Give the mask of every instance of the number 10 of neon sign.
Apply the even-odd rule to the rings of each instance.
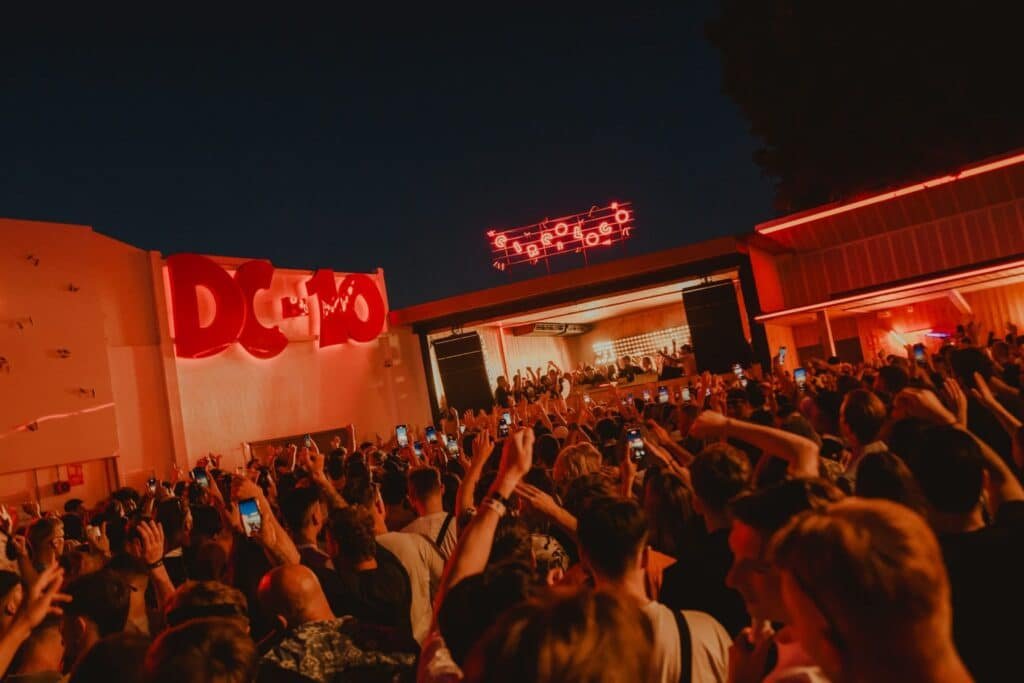
[[[524,263],[536,264],[553,256],[573,253],[586,255],[587,250],[616,244],[630,237],[633,230],[633,213],[630,202],[613,202],[606,206],[593,208],[586,212],[554,219],[546,219],[536,224],[503,230],[488,230],[487,236],[491,245],[493,266],[502,271],[513,265]]]

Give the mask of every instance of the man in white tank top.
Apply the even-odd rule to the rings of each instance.
[[[728,652],[731,640],[722,626],[711,616],[701,612],[685,611],[678,613],[648,597],[645,589],[644,564],[647,536],[647,524],[642,510],[632,501],[610,498],[594,502],[579,518],[578,533],[582,559],[595,578],[595,587],[636,602],[651,620],[654,630],[654,649],[660,673],[656,680],[665,683],[688,681],[693,683],[726,682],[728,669]]]

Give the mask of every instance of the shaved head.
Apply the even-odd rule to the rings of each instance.
[[[311,569],[302,565],[286,565],[275,568],[264,575],[259,584],[258,595],[261,605],[271,613],[284,619],[289,628],[311,621],[325,620],[334,618],[319,581]]]

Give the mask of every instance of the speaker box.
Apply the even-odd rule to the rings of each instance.
[[[493,395],[488,379],[479,335],[475,332],[444,338],[433,342],[444,392],[449,407],[455,407],[461,412],[471,408],[475,411],[480,410],[492,410],[494,402]]]
[[[683,292],[683,301],[697,366],[700,371],[710,371],[714,373],[729,373],[734,363],[749,364],[751,357],[751,349],[743,334],[743,329],[735,287],[732,281],[712,284]]]

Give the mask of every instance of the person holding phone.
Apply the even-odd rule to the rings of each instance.
[[[408,477],[408,499],[417,514],[417,519],[404,528],[402,532],[419,534],[434,544],[446,562],[454,549],[457,539],[456,526],[454,515],[445,511],[443,504],[444,487],[442,483],[439,470],[433,467],[421,467],[410,471]]]
[[[646,580],[646,559],[651,555],[648,543],[648,521],[644,512],[635,501],[611,498],[586,508],[578,519],[577,534],[582,562],[593,577],[595,589],[624,597],[642,609],[653,626],[655,653],[653,660],[657,674],[653,680],[662,681],[688,680],[681,674],[690,673],[693,681],[725,681],[729,663],[729,636],[714,618],[703,612],[673,610],[648,596]]]
[[[402,449],[408,447],[409,443],[408,429],[406,424],[400,424],[395,427],[396,442],[399,448]]]
[[[645,447],[642,435],[639,426],[634,426],[627,430],[626,436],[628,452],[628,455],[635,464],[639,465],[644,459],[646,455]]]

